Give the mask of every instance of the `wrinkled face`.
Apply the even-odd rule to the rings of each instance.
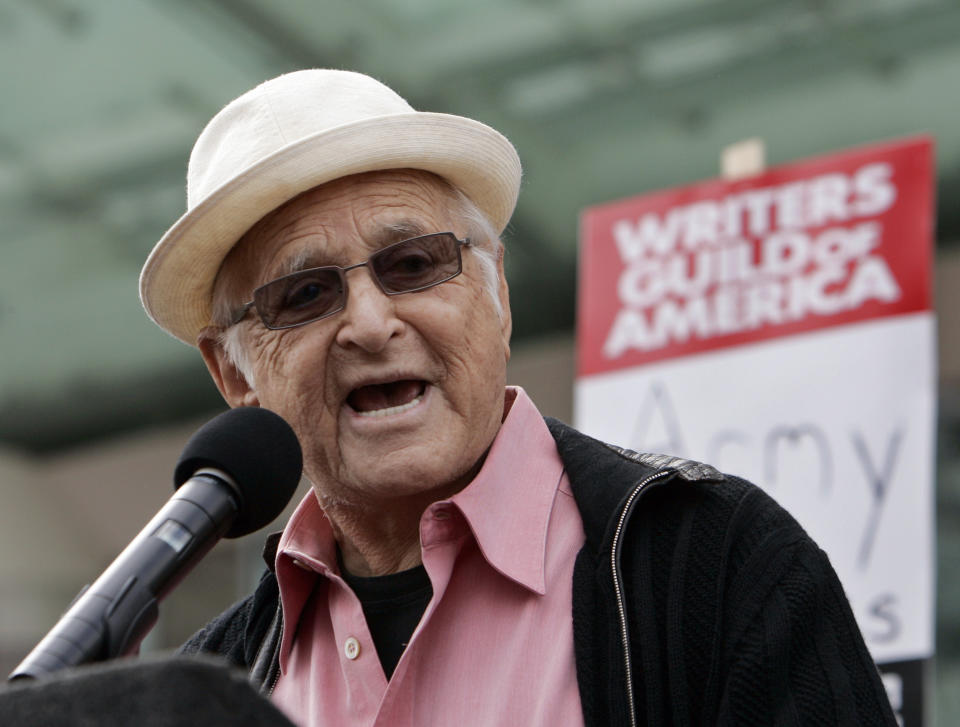
[[[305,471],[323,501],[362,505],[431,491],[443,497],[468,483],[498,430],[502,419],[510,321],[505,282],[498,289],[505,313],[499,317],[483,281],[475,250],[463,247],[463,272],[458,277],[424,291],[388,296],[379,289],[365,266],[347,272],[347,308],[325,319],[287,330],[267,330],[253,313],[239,323],[252,364],[253,382],[226,395],[231,405],[258,404],[279,413],[294,427],[304,449]],[[290,260],[298,260],[301,268],[358,263],[387,244],[419,234],[452,231],[460,238],[476,236],[464,220],[453,217],[456,206],[448,189],[430,174],[411,171],[389,171],[346,177],[303,194],[261,221],[230,254],[222,271],[249,301],[253,289],[290,271]]]

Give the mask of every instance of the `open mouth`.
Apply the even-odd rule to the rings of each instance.
[[[346,399],[347,403],[359,416],[368,417],[376,417],[387,416],[400,413],[413,408],[420,402],[426,390],[427,383],[422,380],[400,380],[386,383],[363,386],[353,390]]]

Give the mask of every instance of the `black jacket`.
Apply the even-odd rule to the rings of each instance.
[[[583,519],[586,541],[575,562],[573,585],[573,620],[577,675],[586,725],[727,725],[768,727],[794,725],[896,725],[878,674],[865,646],[839,582],[827,558],[790,515],[758,488],[707,466],[672,458],[638,454],[600,443],[556,421],[548,420]],[[203,628],[184,647],[185,653],[212,652],[243,668],[269,691],[275,679],[279,634],[278,588],[275,577],[267,572],[255,592]]]

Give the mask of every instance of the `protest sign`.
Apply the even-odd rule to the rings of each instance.
[[[936,379],[931,284],[933,229],[932,141],[919,138],[861,148],[781,166],[741,181],[714,180],[592,207],[582,214],[575,404],[577,426],[591,435],[641,451],[657,451],[704,461],[756,482],[785,506],[831,556],[874,659],[888,666],[885,682],[905,725],[921,725],[922,664],[933,655],[933,473]]]

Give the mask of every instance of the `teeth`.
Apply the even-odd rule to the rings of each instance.
[[[403,412],[413,408],[422,400],[423,395],[421,394],[411,401],[403,405],[370,411],[357,412],[358,415],[364,417],[382,417]]]

